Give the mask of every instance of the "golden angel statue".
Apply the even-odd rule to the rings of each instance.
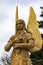
[[[13,51],[11,57],[10,65],[30,65],[31,64],[30,61],[30,57],[28,53],[29,52],[34,52],[40,49],[39,48],[39,47],[34,44],[35,42],[34,35],[33,37],[34,33],[32,32],[31,31],[28,26],[26,30],[24,19],[23,21],[23,19],[18,19],[18,6],[16,9],[16,31],[15,35],[12,36],[9,40],[7,44],[4,48],[6,49],[4,50],[8,52],[9,51],[11,47],[13,47]],[[41,44],[42,44],[42,43],[41,42]]]

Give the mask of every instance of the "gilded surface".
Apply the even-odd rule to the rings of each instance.
[[[25,30],[25,24],[23,20],[21,19],[17,21],[16,28],[16,34],[11,37],[8,42],[6,46],[5,45],[5,50],[8,51],[9,51],[12,46],[13,46],[13,52],[12,52],[10,65],[30,65],[30,58],[28,52],[29,50],[30,52],[30,48],[31,50],[34,46],[34,39],[32,37],[32,33],[31,32],[27,33]]]

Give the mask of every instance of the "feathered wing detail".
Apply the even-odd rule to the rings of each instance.
[[[30,31],[33,35],[34,40],[35,38],[35,43],[33,44],[35,44],[38,49],[39,47],[39,51],[42,47],[42,38],[38,29],[39,28],[39,24],[36,20],[36,16],[34,11],[32,7],[30,7],[30,13],[28,22],[27,26],[27,30]]]

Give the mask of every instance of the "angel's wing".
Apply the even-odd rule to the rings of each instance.
[[[39,47],[39,51],[42,47],[42,38],[40,33],[38,29],[39,28],[39,24],[36,20],[36,16],[34,11],[32,7],[30,9],[30,13],[28,22],[27,26],[27,30],[31,32],[32,33],[35,40],[35,43],[33,44],[35,44],[38,49]]]

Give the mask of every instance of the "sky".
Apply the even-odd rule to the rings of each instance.
[[[4,47],[11,36],[15,34],[15,15],[16,7],[18,4],[19,13],[18,11],[19,15],[19,18],[22,18],[25,22],[27,25],[28,20],[30,7],[32,6],[36,14],[36,20],[40,20],[38,21],[43,20],[40,16],[41,12],[40,6],[43,6],[43,0],[0,0],[0,56],[4,51],[5,53],[4,48]],[[41,32],[39,33],[43,33],[43,30],[42,29],[38,30]],[[10,53],[9,51],[8,53]]]

